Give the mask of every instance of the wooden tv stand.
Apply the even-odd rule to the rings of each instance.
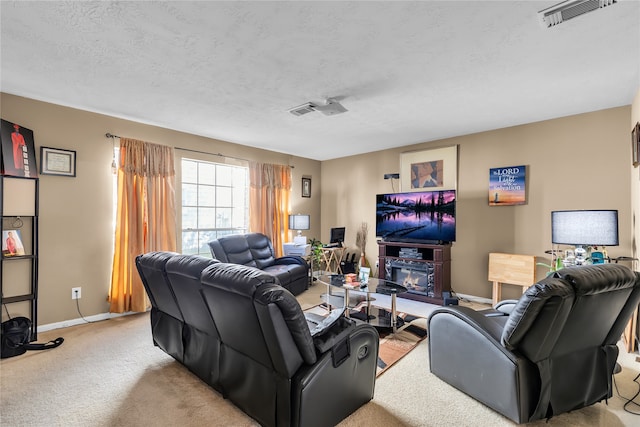
[[[398,295],[399,298],[405,298],[435,304],[444,305],[443,292],[451,293],[451,244],[428,244],[401,242],[378,241],[379,249],[379,278],[392,281],[407,287],[409,291]]]

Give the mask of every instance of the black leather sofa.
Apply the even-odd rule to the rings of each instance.
[[[294,295],[298,295],[308,288],[309,280],[309,266],[301,257],[293,256],[276,257],[271,240],[266,235],[259,233],[248,233],[224,236],[210,242],[209,245],[213,258],[225,263],[239,264],[257,268],[278,278],[280,284]]]
[[[531,286],[519,300],[513,302],[511,309],[502,305],[499,309],[480,312],[461,306],[444,307],[434,311],[428,320],[430,369],[438,377],[517,423],[525,423],[579,409],[612,397],[612,377],[618,354],[617,344],[627,322],[640,299],[640,275],[617,263],[566,268],[561,270]]]
[[[162,252],[139,255],[136,260],[137,267],[152,304],[151,325],[154,344],[180,362],[263,426],[333,426],[373,398],[379,343],[377,331],[369,325],[339,316],[336,321],[325,325],[316,317],[306,317],[294,296],[280,285],[274,276],[252,267],[221,262],[201,257]]]

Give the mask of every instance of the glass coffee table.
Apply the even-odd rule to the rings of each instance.
[[[330,306],[344,306],[346,316],[363,320],[378,328],[391,328],[394,333],[405,321],[397,316],[396,303],[396,295],[407,292],[407,288],[391,281],[370,277],[365,285],[359,282],[347,283],[343,274],[323,274],[316,279],[327,286],[327,294],[323,295],[325,302]],[[375,294],[382,295],[388,295],[392,298],[390,310],[370,305],[375,299]],[[351,312],[351,307],[365,304],[364,313],[360,311]],[[344,294],[340,296],[331,292],[337,288],[343,290]]]

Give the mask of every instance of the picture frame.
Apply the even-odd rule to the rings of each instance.
[[[458,145],[446,147],[419,151],[405,152],[400,154],[400,177],[401,191],[408,192],[430,190],[435,190],[456,189],[457,185],[457,167]]]
[[[37,178],[37,169],[33,131],[18,124],[0,118],[0,136],[2,164],[2,175],[29,178]]]
[[[41,168],[40,173],[43,175],[54,175],[72,177],[76,177],[76,151],[46,147],[42,147],[40,152]]]
[[[370,271],[372,270],[368,267],[360,267],[359,270],[359,281],[363,284],[367,284],[370,276]]]
[[[310,198],[311,196],[311,178],[309,177],[302,177],[302,197],[306,198]]]
[[[489,192],[488,196],[489,206],[507,206],[522,205],[526,204],[526,189],[527,165],[520,165],[518,166],[513,166],[494,168],[489,169]]]
[[[634,167],[640,166],[640,123],[638,121],[632,130],[631,138],[632,146],[632,163]]]
[[[2,256],[6,257],[25,256],[25,251],[20,230],[14,229],[2,230]]]

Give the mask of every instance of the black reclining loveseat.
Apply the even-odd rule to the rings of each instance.
[[[209,243],[210,248],[213,258],[225,263],[240,264],[257,268],[277,277],[281,286],[288,290],[294,295],[298,295],[308,288],[309,280],[309,268],[307,264],[301,257],[293,256],[276,257],[272,242],[266,235],[259,233],[247,233],[230,235],[221,237]]]
[[[334,322],[324,322],[319,318],[306,317],[294,296],[280,285],[275,277],[253,267],[224,263],[206,258],[165,252],[155,252],[138,256],[135,262],[152,304],[151,323],[154,344],[180,362],[263,426],[333,426],[373,398],[379,343],[377,331],[369,325],[338,316]]]

